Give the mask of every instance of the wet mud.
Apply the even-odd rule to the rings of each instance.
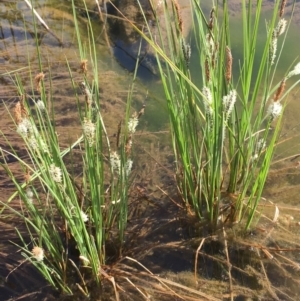
[[[270,173],[265,191],[266,201],[260,209],[262,218],[253,231],[245,234],[237,227],[229,227],[225,232],[221,229],[212,236],[210,229],[196,222],[194,216],[190,216],[175,204],[182,204],[176,192],[173,170],[174,159],[171,151],[168,126],[156,132],[146,131],[150,123],[156,123],[147,114],[147,106],[145,119],[133,142],[135,157],[134,171],[136,175],[131,191],[127,239],[122,257],[107,269],[126,292],[119,291],[121,300],[142,300],[138,291],[125,280],[131,275],[139,288],[155,300],[230,300],[233,294],[234,300],[298,300],[299,296],[299,246],[297,239],[300,229],[299,191],[300,191],[298,160],[295,156],[286,161],[280,161],[286,154],[286,146],[278,150],[273,168]],[[51,6],[43,5],[37,8],[59,40],[40,26],[39,31],[39,41],[42,51],[46,87],[50,90],[50,77],[54,101],[48,108],[54,107],[57,114],[55,120],[61,143],[66,146],[79,137],[81,130],[74,94],[66,67],[66,59],[73,73],[74,81],[79,84],[75,91],[84,102],[84,97],[80,92],[79,86],[82,76],[78,71],[80,62],[73,34],[74,21],[70,9],[59,1]],[[30,13],[22,3],[4,2],[0,4],[1,30],[0,81],[1,85],[0,98],[0,129],[9,139],[20,156],[26,158],[27,154],[9,114],[19,97],[15,84],[15,75],[19,76],[32,102],[38,95],[31,88],[31,79],[38,73],[37,56]],[[108,49],[106,41],[100,39],[98,46],[99,56],[101,108],[112,142],[119,122],[123,118],[130,77],[136,61],[136,50],[140,44],[140,39],[129,27],[109,21],[111,29],[109,36],[112,48]],[[47,284],[29,263],[24,262],[18,248],[9,242],[21,243],[15,233],[14,226],[25,232],[26,228],[18,219],[14,219],[8,210],[0,218],[2,233],[0,241],[0,301],[27,300],[87,300],[79,291],[75,296],[62,296]],[[92,290],[92,300],[116,300],[110,281],[104,280],[102,291]],[[148,72],[150,78],[157,75],[148,45],[142,45],[144,50],[142,77]],[[14,190],[13,184],[0,168],[0,199],[4,202]],[[126,256],[141,262],[153,273],[164,279],[169,286],[177,292],[178,296],[161,290],[161,283],[133,261],[125,260]],[[142,81],[137,85],[133,105],[137,110],[145,101],[148,93]],[[141,16],[132,1],[127,1],[122,11],[128,18],[140,20]],[[291,109],[290,114],[293,125],[285,123],[283,133],[289,133],[289,138],[294,136],[287,130],[298,126],[298,111]],[[14,158],[8,156],[5,161],[21,181],[24,176]],[[241,9],[240,1],[230,1],[230,11],[233,16],[239,16]],[[300,25],[300,5],[295,8],[294,23]],[[295,145],[299,147],[299,140],[291,140],[291,153],[295,154]],[[7,144],[1,136],[0,148],[7,149]],[[19,209],[19,202],[17,198],[10,204]],[[270,8],[272,1],[265,1],[264,10]],[[122,55],[118,54],[119,48],[128,49]],[[276,205],[280,213],[274,222]],[[83,32],[85,20],[84,14],[81,19]],[[289,16],[292,7],[288,5],[286,11]],[[292,95],[291,99],[296,99],[298,95]],[[25,15],[26,31],[23,24]],[[187,35],[189,26],[186,21]],[[180,3],[184,8],[187,3]],[[130,66],[124,66],[131,61]]]

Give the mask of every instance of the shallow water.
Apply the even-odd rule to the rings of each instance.
[[[144,224],[135,238],[142,245],[133,254],[154,272],[168,279],[214,296],[219,300],[228,298],[228,274],[224,265],[218,263],[217,259],[224,260],[224,246],[215,241],[204,228],[200,236],[208,238],[199,255],[198,269],[199,279],[195,282],[193,272],[196,251],[202,240],[190,238],[199,235],[189,221],[182,217],[179,212],[163,199],[163,195],[156,185],[166,190],[174,185],[172,169],[173,159],[168,139],[167,116],[158,76],[146,77],[142,69],[136,88],[133,105],[137,110],[145,101],[147,106],[145,117],[140,125],[141,131],[136,142],[136,165],[138,182],[150,197],[142,201],[130,219]],[[245,294],[235,295],[235,300],[243,300],[243,295],[256,300],[255,294],[247,293],[247,289],[265,292],[261,300],[272,300],[272,291],[276,285],[283,290],[289,287],[294,296],[299,295],[297,284],[299,280],[291,271],[285,275],[278,275],[278,266],[283,266],[285,260],[286,266],[292,270],[299,259],[295,253],[280,262],[269,261],[267,253],[261,246],[269,239],[268,248],[277,244],[278,249],[292,247],[289,241],[294,239],[299,232],[300,213],[298,209],[300,188],[299,171],[296,164],[298,160],[292,157],[288,160],[275,163],[268,180],[265,195],[271,201],[280,204],[280,224],[287,227],[287,231],[275,226],[266,218],[262,219],[259,228],[255,233],[251,233],[239,243],[233,242],[229,251],[231,262],[246,272],[233,268],[234,286],[245,286]],[[66,144],[77,138],[81,130],[74,101],[70,96],[69,77],[66,67],[67,59],[75,76],[75,81],[80,79],[76,72],[80,63],[77,44],[74,32],[74,23],[70,7],[64,1],[35,1],[35,7],[55,35],[49,33],[39,24],[38,29],[43,63],[45,67],[46,79],[52,77],[55,94],[55,109],[59,112],[57,120],[57,129],[61,133],[62,141]],[[18,98],[14,76],[18,74],[31,95],[30,82],[38,71],[37,56],[34,40],[34,30],[31,12],[23,2],[0,2],[0,79],[1,87],[0,128],[9,137],[15,141],[16,148],[21,151],[22,146],[3,104],[11,108]],[[103,104],[102,108],[110,136],[115,132],[118,122],[124,115],[124,107],[132,74],[123,68],[122,58],[113,56],[118,50],[109,51],[102,29],[95,17],[93,24],[99,33],[97,45],[100,86]],[[300,106],[297,91],[290,95],[281,139],[288,139],[278,147],[275,162],[299,152],[299,112]],[[284,74],[286,66],[290,66],[299,52],[300,41],[298,37],[299,24],[294,23],[291,27],[286,49],[283,53],[282,71],[278,79]],[[37,281],[38,276],[27,267],[24,272],[20,271],[18,280],[14,279],[4,286],[7,294],[18,296],[29,292],[25,286],[31,286],[30,281],[22,284],[24,289],[17,290],[16,286],[25,273],[32,275],[33,291],[39,291],[38,287],[45,285]],[[1,287],[3,289],[4,278],[16,263],[11,264],[9,260],[21,260],[8,258],[7,253],[16,250],[9,247],[4,256],[0,257]],[[232,45],[237,58],[240,54],[238,8],[236,8],[233,24]],[[1,200],[5,200],[13,188],[1,169],[0,171],[0,186]],[[257,271],[263,268],[260,262],[269,267],[268,276],[273,285],[268,296],[268,282],[258,278]],[[0,243],[7,247],[7,240],[13,237],[13,228],[8,226],[4,219],[3,224],[11,232]],[[274,213],[274,205],[270,205],[262,212],[272,220]],[[81,32],[87,33],[84,12],[79,20]],[[228,232],[230,239],[235,236],[234,230]],[[250,264],[255,270],[246,270]],[[1,141],[0,146],[5,148],[5,142]],[[252,251],[250,244],[257,244]],[[198,70],[191,69],[192,73],[197,74]],[[276,292],[284,299],[284,293]],[[50,291],[41,291],[48,296]],[[192,57],[197,62],[197,54]],[[287,204],[295,206],[287,209]],[[33,300],[32,295],[25,300]],[[165,300],[162,297],[154,300]]]

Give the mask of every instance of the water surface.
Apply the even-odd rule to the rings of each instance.
[[[142,68],[136,83],[133,101],[133,107],[137,110],[146,102],[146,114],[140,125],[140,129],[136,141],[136,161],[135,166],[139,185],[150,195],[149,199],[141,203],[133,215],[133,219],[148,217],[151,225],[156,230],[147,235],[142,236],[140,231],[137,236],[148,249],[136,255],[156,273],[199,290],[208,283],[203,280],[210,279],[218,289],[214,292],[219,299],[227,290],[228,273],[216,263],[216,258],[224,251],[222,246],[209,237],[203,248],[203,253],[199,261],[198,273],[204,276],[195,283],[192,272],[196,250],[201,242],[193,240],[182,248],[181,243],[194,235],[189,222],[173,218],[179,213],[165,201],[161,202],[163,195],[156,185],[174,191],[173,170],[173,158],[171,150],[166,106],[159,78],[155,73],[155,63],[151,63],[155,74],[146,77]],[[71,8],[67,1],[34,1],[34,6],[54,34],[44,29],[42,25],[37,24],[38,40],[42,56],[43,71],[46,75],[46,85],[50,88],[50,77],[54,96],[54,106],[57,112],[57,127],[63,144],[67,145],[81,134],[81,129],[66,62],[70,65],[75,81],[79,83],[82,77],[78,72],[80,61]],[[31,12],[23,2],[18,1],[0,2],[0,81],[1,87],[0,128],[15,144],[17,150],[21,152],[23,145],[15,131],[5,106],[11,110],[19,96],[16,87],[16,76],[19,77],[32,99],[39,97],[31,86],[34,76],[40,71],[38,65],[38,54],[35,42],[35,31]],[[270,174],[264,195],[271,201],[280,205],[280,223],[291,231],[290,241],[299,231],[299,205],[300,183],[298,160],[293,157],[284,161],[278,161],[286,157],[300,153],[299,122],[299,94],[297,88],[289,97],[283,125],[281,142],[274,159],[276,163]],[[97,40],[97,62],[99,70],[101,105],[108,131],[111,136],[116,132],[118,122],[123,118],[129,87],[132,81],[132,68],[125,69],[128,57],[117,55],[120,48],[125,48],[123,37],[106,39],[103,27],[96,13],[92,20]],[[278,271],[275,264],[267,258],[263,249],[258,247],[270,238],[270,244],[290,247],[288,238],[283,237],[287,232],[280,232],[266,217],[260,226],[264,231],[249,234],[250,240],[258,245],[254,250],[262,256],[264,264],[269,265],[268,273],[273,286],[282,284],[276,278]],[[279,81],[300,53],[299,23],[295,22],[291,24],[290,30],[275,79]],[[241,44],[241,21],[237,3],[232,5],[231,40],[235,65],[242,53]],[[237,265],[239,261],[244,270],[249,265],[256,267],[261,264],[256,257],[251,257],[252,251],[247,246],[235,248],[233,244],[230,250],[231,259]],[[234,275],[238,281],[237,285],[243,285],[252,290],[260,290],[261,286],[253,269],[247,273],[236,271]],[[0,171],[0,193],[2,202],[14,188],[1,169]],[[79,16],[79,24],[82,35],[83,47],[88,54],[89,46],[84,37],[88,36],[87,20],[83,9]],[[294,295],[299,294],[295,284],[298,279],[290,279],[294,275],[291,271],[288,278],[283,275],[277,276],[292,290]],[[197,74],[198,55],[193,48],[191,67],[192,74]],[[269,16],[267,6],[262,16],[260,40],[264,42],[265,32],[264,18]],[[264,214],[272,220],[274,206],[268,202]],[[294,263],[299,261],[297,254],[292,254],[289,258]],[[11,260],[7,257],[1,257],[1,267]],[[10,270],[4,267],[1,271],[2,280]],[[10,293],[19,296],[24,292],[12,289]],[[13,228],[3,221],[10,233],[13,237]],[[0,243],[7,247],[7,236]],[[6,148],[5,141],[1,140],[0,146]],[[38,276],[32,272],[33,283]],[[156,247],[157,241],[161,242],[162,247]],[[95,11],[92,0],[90,10]],[[186,38],[193,42],[192,34]],[[204,230],[202,236],[210,236]],[[264,300],[272,300],[269,294]],[[276,234],[274,241],[270,233]],[[136,48],[138,44],[128,46]],[[209,12],[208,5],[204,11]],[[292,209],[287,205],[293,205]],[[207,288],[207,292],[213,292]]]

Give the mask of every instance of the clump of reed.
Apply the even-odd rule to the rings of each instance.
[[[117,142],[113,144],[109,137],[101,114],[96,49],[92,35],[86,49],[82,43],[77,21],[75,4],[72,2],[75,26],[81,60],[78,64],[82,80],[80,84],[74,82],[75,75],[66,61],[66,68],[70,75],[70,85],[74,91],[74,102],[77,102],[79,122],[81,126],[79,138],[66,148],[62,149],[61,141],[55,126],[55,95],[51,88],[51,77],[43,73],[43,62],[39,60],[39,73],[31,77],[33,95],[29,95],[25,90],[16,71],[15,76],[16,88],[19,94],[19,100],[14,107],[13,114],[16,130],[28,154],[27,158],[21,158],[14,149],[14,142],[5,137],[8,149],[1,149],[0,153],[3,160],[1,165],[14,184],[16,191],[3,206],[10,210],[24,220],[30,239],[26,238],[17,230],[23,245],[19,246],[25,259],[35,265],[49,283],[64,292],[70,294],[76,289],[89,297],[89,282],[100,284],[102,278],[107,276],[103,267],[107,262],[108,255],[117,259],[126,240],[125,231],[127,223],[128,197],[131,181],[133,161],[132,148],[133,139],[139,120],[143,114],[144,106],[138,113],[130,114],[133,84],[127,99],[125,122],[118,124]],[[10,167],[6,160],[8,154],[14,157],[24,175],[23,182]],[[19,198],[20,206],[19,210],[10,206],[10,202]],[[92,34],[91,21],[86,29]],[[49,89],[45,85],[45,80],[50,82]],[[114,252],[107,255],[108,250],[113,248]],[[36,37],[37,48],[39,55],[38,37]]]
[[[207,19],[199,1],[192,1],[193,21],[193,37],[195,57],[192,66],[190,62],[191,49],[182,33],[183,23],[177,1],[165,2],[164,18],[158,17],[155,6],[152,6],[157,29],[154,36],[149,28],[149,35],[141,34],[152,46],[156,52],[157,60],[166,99],[171,126],[171,133],[176,165],[176,177],[179,193],[189,213],[197,215],[200,220],[207,219],[215,228],[228,222],[235,223],[245,220],[245,229],[249,229],[253,221],[257,207],[260,201],[274,151],[279,135],[281,121],[288,93],[298,84],[299,80],[286,88],[286,84],[290,77],[300,74],[299,63],[283,77],[279,83],[273,83],[285,40],[287,23],[283,16],[286,1],[275,0],[271,18],[267,23],[264,45],[258,45],[259,26],[262,13],[262,1],[258,1],[254,11],[251,1],[242,1],[242,13],[243,46],[240,57],[234,57],[231,43],[230,18],[227,0],[212,9]],[[167,39],[160,29],[167,26]],[[282,44],[282,50],[277,50],[279,39]],[[258,66],[254,65],[258,58],[260,62]],[[175,20],[175,29],[172,24],[171,20]],[[157,43],[158,35],[162,41]],[[262,52],[257,51],[262,48]]]

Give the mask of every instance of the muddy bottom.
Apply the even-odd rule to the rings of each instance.
[[[127,239],[121,257],[109,262],[102,269],[115,280],[120,300],[156,300],[160,301],[187,300],[265,300],[300,300],[299,255],[300,246],[298,239],[300,229],[299,190],[299,171],[296,160],[274,164],[267,183],[265,195],[268,199],[259,209],[262,217],[249,233],[243,233],[241,225],[228,225],[213,233],[173,203],[182,204],[178,198],[174,178],[174,162],[168,128],[165,121],[157,125],[155,109],[159,111],[164,105],[155,97],[149,97],[144,82],[137,80],[133,106],[137,110],[146,102],[145,118],[134,138],[135,163],[134,167],[135,179],[131,191]],[[78,93],[83,100],[84,96],[80,94],[79,85],[82,75],[78,73],[80,62],[73,36],[74,21],[69,8],[63,3],[53,1],[53,5],[36,7],[50,26],[59,35],[59,41],[41,27],[39,36],[46,75],[46,89],[50,88],[50,77],[55,100],[53,106],[57,114],[55,121],[62,145],[67,146],[78,138],[81,132],[76,103],[66,64],[67,59],[78,87]],[[30,13],[22,3],[10,1],[1,3],[1,55],[0,128],[10,140],[19,155],[23,158],[27,156],[24,146],[6,109],[10,111],[19,99],[13,76],[18,74],[32,100],[37,99],[37,93],[32,92],[30,80],[39,72],[35,44],[30,34],[34,33]],[[24,260],[18,247],[10,242],[22,245],[15,232],[15,227],[25,234],[26,229],[20,220],[13,217],[10,212],[4,211],[1,216],[0,301],[26,300],[117,300],[111,279],[103,277],[103,285],[98,289],[92,279],[87,280],[92,296],[86,297],[78,288],[73,296],[62,295],[47,284],[33,266]],[[120,120],[124,118],[128,89],[132,76],[116,62],[105,42],[101,40],[97,46],[101,57],[99,62],[101,107],[109,135],[113,141]],[[5,202],[13,192],[13,184],[0,168],[0,199]],[[6,162],[19,179],[23,181],[23,173],[13,157],[7,157]],[[238,17],[241,9],[240,1],[230,1],[231,14]],[[300,11],[298,5],[295,11],[295,23],[300,24]],[[27,37],[24,30],[21,10],[27,21]],[[297,122],[298,115],[297,110],[291,110],[291,114]],[[11,204],[15,208],[21,208],[16,198]],[[1,138],[0,147],[6,149],[8,144]],[[265,9],[272,5],[272,1],[265,1]],[[60,40],[69,42],[61,47]],[[153,126],[153,133],[147,130]],[[291,6],[286,8],[289,15]],[[81,22],[86,22],[83,15]],[[74,277],[74,283],[79,280]]]

